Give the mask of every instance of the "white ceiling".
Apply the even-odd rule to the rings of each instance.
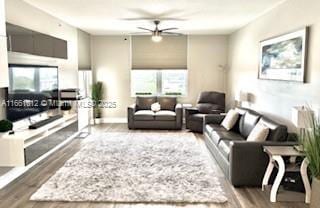
[[[177,18],[182,20],[169,20],[161,22],[160,28],[169,27],[178,27],[180,32],[187,34],[228,34],[236,30],[285,1],[286,0],[23,0],[30,4],[76,27],[95,35],[118,34],[127,34],[135,32],[141,32],[136,27],[143,27],[154,28],[152,21],[130,20],[126,20],[129,18],[145,18],[154,19]]]

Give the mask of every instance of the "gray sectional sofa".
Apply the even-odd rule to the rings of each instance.
[[[128,108],[128,129],[161,129],[174,130],[178,130],[182,128],[182,118],[183,116],[182,105],[177,103],[177,98],[173,97],[136,97],[136,103],[129,107]],[[157,112],[153,112],[151,109],[151,105],[157,102],[161,105],[161,110]]]
[[[256,112],[255,111],[243,108],[237,108],[237,110],[240,115],[238,120],[234,127],[229,131],[223,128],[220,124],[224,118],[224,115],[207,115],[204,119],[203,130],[206,144],[209,150],[216,160],[231,183],[235,186],[261,186],[263,177],[269,160],[268,156],[263,150],[263,145],[292,145],[293,143],[287,142],[287,127],[279,124]],[[266,141],[262,142],[248,142],[246,139],[254,127],[260,120],[262,122],[269,127],[270,131]]]

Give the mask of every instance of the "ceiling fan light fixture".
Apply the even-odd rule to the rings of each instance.
[[[152,35],[152,37],[151,38],[153,42],[161,42],[162,40],[162,36],[160,35]]]

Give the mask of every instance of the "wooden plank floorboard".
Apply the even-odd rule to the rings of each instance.
[[[103,203],[81,202],[77,203],[55,202],[38,202],[29,200],[30,196],[58,170],[71,157],[83,146],[84,139],[75,139],[63,147],[43,161],[36,165],[23,175],[0,191],[0,208],[75,208],[73,207],[80,208],[307,208],[308,206],[302,202],[292,202],[270,203],[268,194],[260,190],[260,188],[236,188],[232,186],[224,176],[222,171],[209,153],[206,147],[201,134],[195,134],[196,138],[204,152],[211,158],[212,166],[217,173],[217,175],[225,191],[228,198],[228,202],[221,204],[165,204],[138,204],[130,203],[126,204],[120,203]],[[134,130],[135,131],[128,131],[126,124],[102,124],[94,126],[90,129],[91,133],[114,132],[159,132],[166,133],[171,131]],[[173,132],[182,132],[180,131],[172,131]],[[187,130],[183,130],[183,132],[187,132]]]

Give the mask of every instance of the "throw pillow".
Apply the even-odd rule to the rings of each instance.
[[[259,121],[250,133],[247,139],[247,141],[263,142],[264,141],[267,139],[270,129],[262,123],[260,122]]]
[[[236,123],[239,117],[239,113],[236,111],[232,109],[230,110],[229,110],[226,116],[222,122],[221,124],[224,128],[228,130],[228,131],[231,130]]]
[[[157,101],[155,104],[154,102],[151,106],[151,110],[154,112],[156,112],[160,111],[161,107],[159,103]]]

